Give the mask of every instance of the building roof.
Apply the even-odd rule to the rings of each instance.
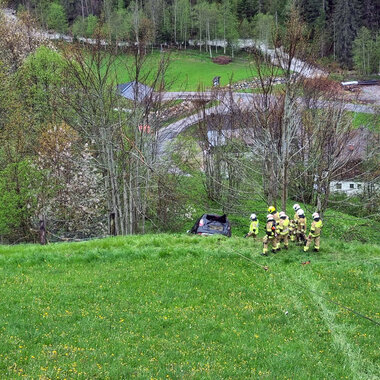
[[[133,81],[117,85],[117,90],[120,95],[130,100],[136,100],[140,102],[144,101],[145,98],[149,97],[153,90],[152,88],[139,82]]]

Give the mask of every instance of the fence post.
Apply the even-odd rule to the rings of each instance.
[[[42,216],[40,217],[39,226],[40,243],[41,245],[45,245],[47,244],[46,235],[46,221],[44,216]]]

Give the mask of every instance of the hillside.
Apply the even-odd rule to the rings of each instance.
[[[5,378],[105,378],[173,379],[324,378],[376,379],[380,369],[378,353],[380,302],[378,296],[380,246],[323,239],[321,253],[305,255],[298,246],[263,259],[260,255],[261,243],[238,237],[231,238],[176,235],[147,235],[111,238],[71,244],[0,246],[0,268],[2,281],[0,288],[0,337],[2,344],[0,367],[0,377]]]

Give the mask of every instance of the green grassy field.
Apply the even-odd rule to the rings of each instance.
[[[351,112],[350,114],[351,114],[353,119],[352,123],[355,128],[364,127],[376,132],[380,132],[380,120],[379,115],[373,114],[369,114],[356,112],[356,113]]]
[[[265,258],[260,256],[261,243],[242,238],[206,237],[179,235],[147,235],[111,238],[71,244],[0,246],[1,283],[0,288],[0,378],[85,379],[245,379],[250,378],[291,379],[376,379],[380,372],[378,343],[380,338],[379,325],[329,301],[338,302],[380,323],[380,300],[378,296],[380,246],[323,239],[320,253],[304,254],[299,246]],[[266,272],[261,265],[270,267]],[[302,265],[308,259],[310,264]]]
[[[195,91],[201,89],[212,88],[212,81],[215,76],[220,76],[220,86],[226,86],[230,81],[234,82],[252,77],[256,75],[255,71],[247,58],[235,58],[229,65],[220,65],[213,63],[208,54],[189,50],[185,52],[174,52],[170,53],[170,64],[165,76],[165,80],[169,88],[166,90],[173,91]],[[119,56],[115,66],[118,83],[122,83],[130,80],[127,68],[132,62],[131,56]],[[146,62],[146,70],[150,70],[156,67],[161,57],[160,53],[155,52],[149,55]]]

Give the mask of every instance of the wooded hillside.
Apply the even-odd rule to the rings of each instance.
[[[99,24],[105,35],[116,40],[130,40],[158,44],[166,43],[185,48],[189,40],[202,41],[207,49],[207,40],[225,40],[231,43],[237,38],[254,38],[269,41],[269,36],[274,25],[283,25],[293,3],[299,8],[301,15],[308,25],[309,42],[313,44],[319,57],[331,56],[347,68],[353,65],[353,55],[357,55],[356,61],[365,60],[370,67],[363,69],[365,73],[379,71],[380,52],[380,38],[378,34],[380,22],[380,0],[303,0],[289,1],[267,0],[227,0],[215,1],[193,0],[155,0],[135,1],[113,0],[82,0],[78,1],[66,0],[53,1],[49,0],[9,0],[7,5],[19,10],[26,9],[32,13],[44,27],[61,32],[71,31],[75,35],[91,37]],[[355,43],[356,49],[353,53],[354,41],[358,36],[360,41]],[[366,54],[370,54],[370,58],[366,59]],[[377,55],[372,54],[375,49]]]

